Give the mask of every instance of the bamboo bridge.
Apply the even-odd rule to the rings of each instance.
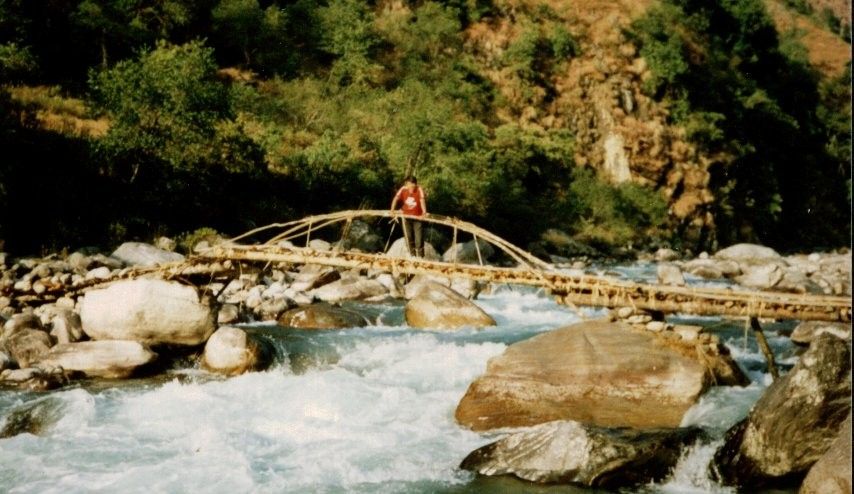
[[[186,265],[206,263],[239,262],[262,263],[310,264],[340,268],[383,271],[397,275],[432,275],[491,283],[528,285],[544,288],[560,303],[573,307],[586,306],[611,308],[630,307],[665,313],[724,316],[753,319],[757,318],[836,321],[851,322],[852,300],[848,297],[747,290],[737,289],[643,284],[601,276],[562,272],[551,265],[497,236],[470,223],[458,219],[435,215],[419,217],[421,221],[450,228],[453,233],[452,245],[456,244],[461,233],[474,237],[478,264],[465,264],[454,259],[448,262],[338,249],[320,250],[309,247],[312,236],[323,229],[338,226],[344,238],[355,219],[395,218],[401,215],[384,210],[357,210],[313,216],[290,222],[270,225],[253,230],[187,259]],[[481,240],[490,243],[517,264],[513,268],[485,264],[480,251]],[[260,243],[245,243],[249,239],[265,235],[268,239]],[[181,266],[171,266],[170,271],[181,270]],[[305,246],[294,245],[298,241]]]

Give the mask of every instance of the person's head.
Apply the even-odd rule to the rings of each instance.
[[[408,187],[417,186],[417,178],[411,175],[407,175],[403,180],[403,185]]]

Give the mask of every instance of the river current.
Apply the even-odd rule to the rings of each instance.
[[[359,311],[378,317],[376,326],[332,331],[299,331],[263,324],[247,326],[273,340],[278,352],[277,364],[268,371],[224,379],[190,368],[176,368],[163,378],[109,383],[86,383],[45,394],[0,390],[0,428],[11,410],[35,400],[59,400],[58,417],[41,435],[23,434],[0,440],[0,493],[81,493],[98,492],[321,493],[596,492],[573,487],[535,487],[509,479],[478,479],[456,467],[469,452],[498,438],[501,433],[479,434],[459,427],[453,419],[454,409],[470,383],[485,370],[488,358],[501,354],[510,344],[580,320],[579,315],[533,289],[504,286],[478,298],[477,303],[498,321],[498,327],[449,333],[414,330],[405,326],[402,304],[354,305]],[[689,447],[667,480],[627,492],[736,492],[716,484],[709,478],[708,463],[725,430],[745,415],[770,381],[754,341],[741,325],[714,318],[668,318],[673,321],[701,324],[722,338],[753,382],[748,388],[713,387],[684,417],[682,425],[698,425],[708,430],[713,441]],[[784,370],[798,359],[785,334],[792,324],[768,324],[765,332]],[[654,265],[636,264],[608,270],[628,279],[647,282],[654,273]],[[604,316],[604,311],[584,309],[586,317]]]

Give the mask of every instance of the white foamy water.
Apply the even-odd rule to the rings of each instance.
[[[267,325],[253,329],[273,338],[287,358],[271,370],[222,380],[197,371],[185,371],[167,381],[142,381],[105,389],[69,389],[45,395],[58,401],[59,418],[40,435],[23,434],[0,440],[0,492],[20,493],[207,492],[215,493],[284,492],[467,492],[473,476],[456,468],[470,451],[494,440],[494,435],[480,435],[457,426],[452,415],[470,382],[484,371],[489,358],[501,354],[508,344],[581,320],[579,315],[533,289],[501,287],[477,302],[498,321],[498,327],[449,333],[416,331],[402,325],[399,305],[380,309],[384,326],[325,332],[288,331]],[[751,375],[756,383],[746,388],[714,388],[687,413],[682,425],[698,425],[717,435],[745,415],[766,384],[761,368]],[[686,451],[670,479],[651,489],[666,492],[727,492],[708,479],[707,469],[715,444],[700,444]],[[43,395],[0,390],[0,422],[8,412]],[[739,360],[757,365],[755,348],[738,349],[738,330],[731,330],[727,341]],[[584,317],[596,317],[603,312],[584,309]],[[772,345],[784,343],[771,337]]]

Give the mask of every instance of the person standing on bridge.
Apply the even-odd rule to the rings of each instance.
[[[416,178],[410,175],[404,178],[403,186],[398,190],[393,199],[390,208],[393,216],[397,210],[398,201],[400,202],[403,215],[402,227],[410,255],[420,257],[424,256],[423,227],[422,222],[414,218],[420,217],[427,214],[426,193],[418,184]]]

